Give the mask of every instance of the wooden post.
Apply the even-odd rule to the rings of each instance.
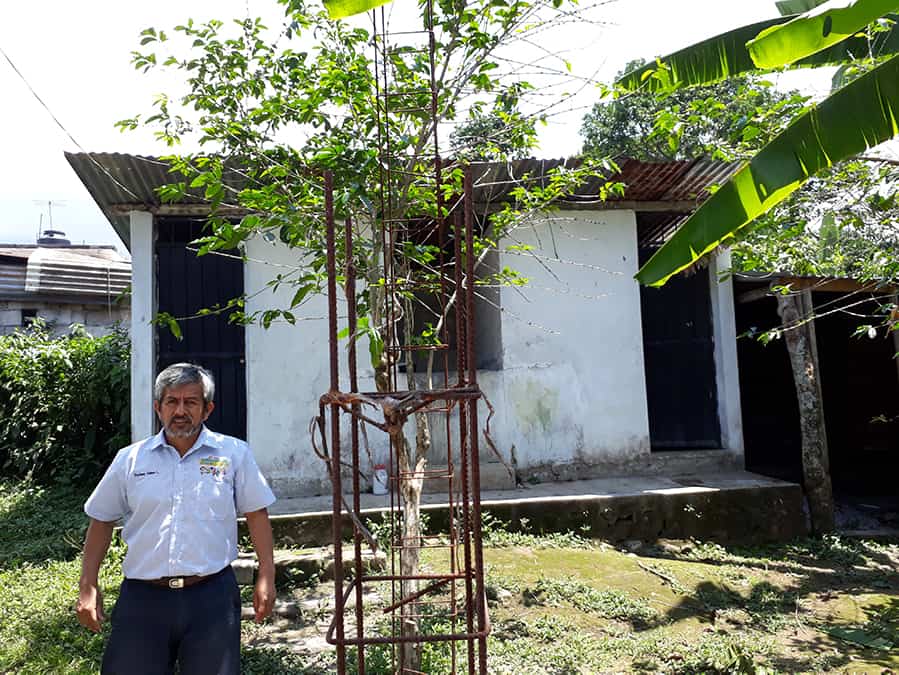
[[[823,405],[814,322],[811,318],[813,310],[810,290],[804,290],[799,293],[777,294],[778,310],[784,327],[783,334],[790,358],[798,402],[801,433],[801,445],[804,488],[812,522],[812,531],[818,535],[835,530],[834,509],[828,450],[823,410]]]

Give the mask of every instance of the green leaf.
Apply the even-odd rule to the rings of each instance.
[[[782,25],[772,26],[762,31],[746,45],[755,65],[760,68],[768,69],[790,64],[839,43],[863,30],[871,23],[887,13],[899,11],[899,0],[855,0],[851,2],[844,0],[832,0],[804,14],[799,16]]]
[[[668,91],[678,88],[712,83],[747,72],[759,70],[745,45],[763,30],[786,23],[794,17],[779,17],[739,28],[703,41],[624,74],[616,84],[627,90]],[[867,36],[857,34],[814,54],[793,63],[791,67],[813,67],[837,65],[856,58],[866,56],[870,53],[881,56],[899,53],[899,24],[891,23],[886,30],[876,33],[870,41]],[[895,20],[899,17],[888,15],[888,19]]]
[[[173,336],[178,340],[182,340],[182,332],[180,326],[178,322],[175,318],[167,314],[162,317]]]
[[[786,16],[805,13],[811,10],[827,1],[828,0],[778,0],[775,4],[781,16]]]
[[[689,218],[673,236],[637,273],[636,278],[643,284],[659,286],[674,274],[687,267],[785,198],[816,172],[883,142],[899,134],[899,56],[892,58],[833,94],[799,118],[763,148]]]
[[[836,638],[865,647],[883,651],[890,651],[892,647],[892,643],[888,640],[884,638],[870,633],[858,628],[849,628],[837,626],[825,627],[827,633]]]
[[[369,340],[369,351],[371,364],[373,368],[377,368],[380,364],[383,353],[384,345],[383,339],[376,330],[372,329],[367,332]]]
[[[336,20],[364,12],[383,5],[391,0],[322,0],[330,18]]]
[[[314,291],[316,287],[312,284],[305,284],[297,290],[290,304],[290,309],[295,308],[303,302],[310,292]]]
[[[697,43],[623,75],[618,81],[618,85],[628,90],[662,91],[691,85],[712,83],[756,68],[745,46],[747,41],[757,36],[761,30],[787,22],[789,18],[777,17],[738,28]]]

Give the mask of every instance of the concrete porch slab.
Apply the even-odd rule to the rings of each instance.
[[[716,473],[696,473],[671,476],[634,476],[536,484],[507,490],[484,490],[481,496],[482,510],[507,524],[512,530],[525,528],[532,532],[573,531],[612,541],[665,538],[693,538],[726,542],[758,542],[790,539],[805,533],[801,489],[798,485],[738,470]],[[280,500],[270,509],[275,536],[280,546],[326,545],[331,540],[331,495]],[[448,512],[445,494],[423,494],[423,509],[429,512],[431,523],[439,531]],[[361,501],[365,516],[375,517],[389,506],[389,497],[364,494]]]

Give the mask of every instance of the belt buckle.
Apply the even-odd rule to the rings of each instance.
[[[168,587],[171,589],[180,589],[184,587],[184,577],[175,577],[168,580]]]

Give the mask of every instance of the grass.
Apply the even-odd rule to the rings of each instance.
[[[0,673],[97,673],[106,634],[97,636],[81,628],[73,612],[81,563],[76,558],[88,519],[80,511],[86,495],[69,487],[43,488],[23,484],[0,483]],[[101,577],[101,586],[106,593],[108,608],[115,599],[124,549],[119,542],[112,547]]]
[[[660,613],[643,598],[633,598],[628,593],[618,590],[598,590],[586,583],[574,577],[556,578],[544,578],[538,580],[535,584],[524,591],[523,598],[525,603],[555,606],[567,604],[587,614],[594,614],[603,618],[629,622],[637,630],[646,628],[661,619]]]
[[[527,532],[525,523],[510,531],[501,522],[487,522],[485,556],[492,631],[488,641],[490,673],[565,674],[619,672],[690,674],[695,673],[893,672],[899,665],[899,542],[879,543],[832,536],[761,547],[725,547],[709,542],[658,542],[630,552],[571,533],[545,535]],[[86,521],[80,510],[85,496],[69,487],[45,488],[0,483],[0,673],[97,673],[106,633],[96,636],[78,626],[73,610],[79,571],[78,552]],[[261,626],[244,623],[243,672],[252,675],[314,675],[334,672],[334,653],[321,647],[327,609],[293,620],[282,620]],[[109,614],[121,576],[122,543],[115,542],[100,577]],[[298,575],[281,587],[282,597],[328,596],[332,587]],[[425,670],[431,674],[450,672],[449,645],[437,643],[425,647]],[[390,648],[380,647],[366,650],[368,673],[390,673]],[[430,630],[448,629],[447,617],[437,612],[427,619]],[[465,648],[459,649],[457,667],[464,670]]]

